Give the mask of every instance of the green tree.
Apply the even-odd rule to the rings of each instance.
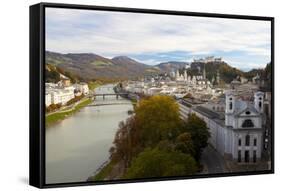
[[[180,116],[179,112],[179,108],[176,102],[171,97],[167,96],[157,95],[158,96],[153,96],[146,99],[141,100],[135,109],[135,115],[138,125],[141,129],[142,134],[141,137],[144,142],[145,146],[155,146],[159,141],[167,139],[171,139],[175,138],[178,134],[179,129],[178,129],[181,124]]]
[[[159,149],[158,147],[154,149],[147,149],[138,155],[138,157],[134,159],[131,166],[123,177],[128,179],[137,178],[160,177],[171,176],[182,176],[191,175],[197,172],[196,161],[190,155],[184,154],[180,152],[172,151],[171,152]]]
[[[193,113],[189,115],[187,121],[186,120],[185,126],[188,132],[190,133],[192,140],[195,152],[195,156],[194,154],[196,160],[199,161],[201,154],[203,150],[208,144],[208,140],[210,136],[210,134],[207,126],[204,120],[200,119],[196,114]]]
[[[58,72],[52,70],[50,71],[46,69],[45,72],[46,83],[47,82],[57,83],[60,79],[60,76]]]
[[[177,137],[175,144],[175,150],[179,151],[186,154],[190,154],[191,156],[195,156],[195,152],[196,153],[194,148],[192,138],[190,133],[186,132],[181,134]]]

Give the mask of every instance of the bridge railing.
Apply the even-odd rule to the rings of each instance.
[[[128,93],[102,93],[98,94],[93,94],[89,96],[91,97],[95,97],[93,98],[100,97],[102,96],[104,100],[106,96],[116,96],[116,99],[119,99],[119,95],[121,97],[128,97]]]

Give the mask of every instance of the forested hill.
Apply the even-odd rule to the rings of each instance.
[[[46,63],[57,67],[69,72],[86,80],[99,79],[131,79],[141,77],[146,74],[155,73],[159,73],[160,70],[151,66],[138,62],[128,57],[124,56],[120,56],[110,59],[94,54],[90,53],[72,54],[63,54],[46,51]]]
[[[217,72],[219,72],[220,80],[221,80],[226,83],[229,83],[238,76],[244,76],[244,72],[236,68],[231,66],[225,62],[219,63],[218,63],[212,62],[214,63],[209,63],[205,64],[206,75],[207,79],[212,80],[212,78],[217,76]],[[189,73],[194,74],[198,73],[198,68],[193,66],[193,64],[191,64],[191,68],[189,72]],[[201,73],[203,70],[203,65],[201,68]]]
[[[267,64],[266,68],[261,68],[253,69],[247,72],[245,72],[237,68],[233,67],[226,62],[221,62],[219,63],[215,62],[211,62],[206,64],[205,65],[205,66],[203,64],[201,65],[197,63],[192,63],[190,64],[191,68],[186,71],[190,75],[195,75],[202,74],[203,68],[205,67],[206,73],[206,77],[211,81],[213,77],[216,77],[217,73],[218,72],[219,72],[220,80],[221,80],[226,83],[230,83],[233,80],[238,76],[246,77],[249,81],[250,80],[255,76],[258,74],[262,77],[263,77],[271,74],[269,74],[271,70],[270,68],[271,64]],[[200,70],[198,69],[200,66]]]

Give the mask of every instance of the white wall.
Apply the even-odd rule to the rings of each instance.
[[[29,88],[28,81],[29,63],[28,65],[29,44],[28,29],[29,31],[28,11],[28,5],[36,3],[40,0],[7,0],[1,2],[0,20],[1,26],[0,44],[1,48],[1,73],[0,78],[1,82],[9,81],[9,83],[3,83],[2,90],[9,90],[0,94],[1,104],[1,131],[0,144],[1,148],[0,167],[0,190],[31,190],[38,190],[28,186],[28,127],[28,94]],[[277,0],[250,1],[240,0],[166,0],[77,0],[72,0],[71,3],[90,4],[113,6],[176,10],[204,12],[242,14],[272,16],[276,17],[276,37],[276,68],[277,71],[281,72],[279,60],[281,25],[281,17],[280,6]],[[128,191],[138,191],[151,190],[155,191],[186,190],[223,190],[227,189],[228,191],[247,190],[263,191],[278,188],[281,177],[280,163],[281,159],[280,152],[281,139],[279,138],[281,134],[280,128],[276,128],[276,160],[276,175],[269,175],[219,178],[156,182],[152,183],[111,185],[91,187],[79,187],[64,189],[52,189],[52,191],[60,190],[83,191],[113,191],[117,190]],[[276,119],[276,127],[281,127],[280,117]],[[48,2],[70,2],[66,0],[48,0]],[[276,89],[277,97],[281,97],[281,89]],[[276,99],[276,108],[280,108],[281,102]],[[276,81],[281,81],[281,75],[277,75]]]

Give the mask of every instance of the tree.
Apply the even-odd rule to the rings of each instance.
[[[131,166],[125,174],[124,177],[129,179],[136,178],[162,177],[169,176],[182,176],[191,175],[197,172],[196,161],[189,155],[174,151],[169,152],[169,151],[162,150],[158,148],[152,149],[147,149],[140,153],[137,158],[134,159]]]
[[[45,71],[45,75],[46,81],[47,82],[57,83],[60,79],[60,76],[58,72],[54,71],[50,70],[52,71],[50,71],[46,69]]]
[[[158,96],[153,96],[146,99],[141,100],[138,105],[135,109],[135,113],[136,121],[138,125],[141,129],[141,137],[144,142],[145,146],[155,146],[159,141],[167,139],[171,139],[175,138],[178,134],[179,129],[178,129],[181,124],[180,116],[179,112],[179,108],[176,102],[171,97],[167,96],[157,95]]]
[[[204,120],[201,119],[193,113],[189,115],[187,121],[186,120],[185,126],[188,132],[190,133],[194,148],[195,152],[195,156],[194,154],[196,160],[199,161],[201,154],[203,150],[208,144],[208,140],[210,136],[210,134],[207,126]]]
[[[136,124],[135,118],[132,116],[125,121],[127,122],[120,122],[118,131],[116,133],[114,141],[114,146],[110,148],[111,158],[111,160],[116,161],[121,161],[124,163],[125,167],[128,167],[133,157],[137,155],[142,149],[140,143],[139,145],[140,136],[139,129]]]
[[[187,132],[180,134],[177,138],[175,144],[175,150],[179,151],[186,154],[190,154],[191,156],[195,156],[195,152],[196,153],[194,148],[192,138],[190,133],[188,132]]]

